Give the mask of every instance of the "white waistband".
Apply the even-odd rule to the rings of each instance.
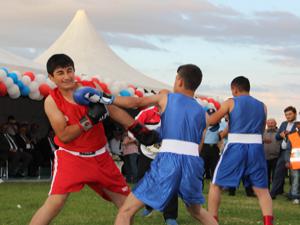
[[[195,143],[191,142],[182,141],[178,140],[168,139],[164,139],[160,148],[160,153],[163,152],[175,153],[178,154],[195,156],[199,156],[199,145]]]
[[[262,135],[258,134],[235,134],[229,133],[228,136],[228,143],[234,143],[251,144],[262,144]]]
[[[106,148],[104,147],[102,147],[102,148],[92,152],[77,152],[65,149],[66,148],[59,147],[59,149],[57,150],[65,151],[73,155],[83,157],[93,157],[99,155],[100,155],[106,152]]]

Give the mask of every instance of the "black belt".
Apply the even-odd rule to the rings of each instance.
[[[216,147],[218,145],[216,144],[208,144],[204,143],[205,146],[212,147]]]
[[[87,156],[91,155],[95,155],[95,152],[79,152],[79,155]]]

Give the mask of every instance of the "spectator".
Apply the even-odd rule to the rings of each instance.
[[[28,133],[29,127],[28,123],[22,123],[24,124],[20,124],[19,131],[15,136],[16,142],[18,146],[20,151],[30,154],[32,158],[32,160],[29,166],[28,175],[31,176],[37,176],[38,174],[38,167],[42,165],[43,159],[42,153],[36,147],[36,146],[33,141],[29,138]]]
[[[10,135],[14,136],[16,135],[18,131],[18,127],[17,122],[14,116],[10,115],[9,117],[8,115],[7,122],[7,133]]]
[[[113,155],[122,156],[123,152],[122,147],[122,138],[124,131],[124,129],[120,126],[116,125],[113,130],[113,137],[110,141],[109,139],[109,148],[111,152]]]
[[[290,168],[291,182],[291,186],[289,195],[292,200],[293,200],[293,204],[299,204],[300,202],[300,190],[299,192],[300,184],[300,121],[294,124],[296,124],[296,132],[292,133],[288,136],[287,158],[287,162],[286,164],[287,168]]]
[[[123,145],[124,165],[125,174],[126,180],[127,182],[136,183],[138,178],[138,169],[137,165],[138,153],[138,148],[137,141],[134,139],[128,136],[128,132],[127,131],[124,135],[122,145]]]
[[[265,156],[267,161],[268,177],[268,182],[269,190],[273,179],[276,165],[279,156],[280,150],[280,142],[275,138],[278,129],[276,125],[277,125],[276,120],[274,119],[268,119],[266,123],[267,124],[267,128],[264,133],[263,137]]]
[[[4,151],[8,152],[9,168],[9,176],[14,177],[23,177],[26,175],[27,169],[29,165],[32,160],[32,156],[31,155],[27,153],[22,151],[18,146],[14,137],[9,134],[8,134],[7,130],[9,126],[8,124],[4,124],[2,127],[1,134],[3,142],[2,141],[1,149],[5,149]]]
[[[285,158],[287,147],[287,140],[289,133],[294,132],[296,127],[295,124],[297,114],[296,109],[296,108],[292,106],[289,106],[283,110],[286,118],[286,121],[282,122],[276,135],[276,140],[281,141],[279,158],[278,159],[275,170],[274,175],[273,182],[270,194],[271,194],[272,199],[275,199],[277,195],[282,194],[284,191],[284,182],[286,170],[285,162]]]
[[[203,147],[201,151],[201,155],[204,161],[205,173],[205,175],[206,179],[210,179],[213,177],[214,171],[219,159],[220,155],[220,151],[218,145],[219,140],[220,142],[220,138],[219,133],[221,132],[219,123],[218,123],[213,126],[209,126],[206,131]],[[216,110],[212,108],[211,108],[207,110],[208,115],[211,115],[216,112]]]

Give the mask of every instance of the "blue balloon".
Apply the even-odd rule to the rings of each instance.
[[[24,85],[23,86],[23,87],[20,91],[22,96],[28,96],[30,92],[30,90],[28,86]]]
[[[206,106],[202,108],[205,110],[205,113],[209,108]]]
[[[13,80],[16,85],[18,81],[18,77],[16,73],[9,73],[7,76],[13,79]]]
[[[122,90],[121,90],[119,94],[122,96],[131,96],[130,92],[128,90],[124,89]]]
[[[3,67],[1,69],[7,73],[5,74],[9,74],[9,72],[7,68]]]
[[[24,85],[22,82],[23,81],[18,80],[16,84],[19,88],[20,90],[23,89]]]

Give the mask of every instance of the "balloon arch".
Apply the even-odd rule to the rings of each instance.
[[[6,68],[2,67],[0,70],[0,96],[4,96],[8,95],[11,99],[16,99],[22,96],[27,97],[33,100],[41,100],[49,95],[50,90],[51,90],[57,86],[44,74],[36,74],[31,71],[27,71],[22,73],[18,71],[10,71]],[[154,90],[148,91],[143,88],[134,86],[134,85],[126,83],[127,82],[114,81],[109,78],[102,78],[98,75],[92,76],[83,75],[81,76],[75,76],[76,81],[81,81],[83,82],[87,80],[91,81],[98,86],[100,86],[104,92],[115,95],[126,96],[130,96],[141,97],[151,95],[156,92],[152,91]],[[201,105],[206,109],[213,108],[217,110],[220,108],[220,100],[215,99],[211,97],[200,96],[196,96],[196,98]]]

